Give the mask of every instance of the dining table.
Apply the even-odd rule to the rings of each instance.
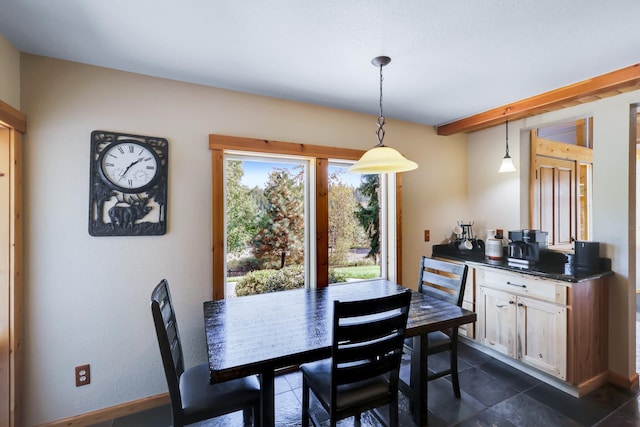
[[[258,374],[261,390],[261,426],[270,427],[275,425],[274,387],[275,375],[278,370],[330,357],[332,342],[333,300],[345,301],[376,298],[401,292],[407,289],[388,280],[376,279],[335,284],[317,289],[299,289],[209,301],[203,303],[205,329],[211,384],[251,375]],[[412,290],[412,296],[405,336],[413,339],[410,380],[407,388],[413,418],[418,426],[427,425],[427,333],[458,326],[476,321],[476,313]]]

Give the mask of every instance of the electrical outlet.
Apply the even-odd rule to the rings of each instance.
[[[425,242],[429,242],[430,238],[430,231],[428,230],[424,230],[424,240]]]
[[[90,364],[86,364],[75,367],[75,382],[77,387],[85,385],[90,384]]]

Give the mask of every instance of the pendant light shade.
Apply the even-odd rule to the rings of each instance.
[[[365,152],[358,162],[350,167],[349,171],[354,173],[369,174],[375,174],[395,172],[403,172],[416,169],[419,166],[414,162],[407,159],[396,150],[390,147],[384,146],[376,146]]]
[[[502,161],[498,172],[501,173],[512,172],[516,171],[515,165],[514,167],[513,161],[509,154],[508,139],[508,119],[506,122],[506,130],[505,155]]]
[[[419,166],[416,163],[407,159],[396,150],[383,144],[384,135],[385,133],[383,128],[385,121],[383,114],[382,102],[383,98],[382,89],[382,83],[383,79],[382,72],[382,67],[388,64],[392,60],[388,57],[384,56],[380,56],[375,58],[371,61],[374,66],[379,67],[380,73],[380,113],[377,122],[378,129],[377,132],[378,144],[364,153],[362,157],[353,165],[349,168],[349,172],[364,174],[374,174],[403,172],[413,170]]]

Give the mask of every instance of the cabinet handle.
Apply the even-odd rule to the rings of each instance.
[[[518,303],[517,305],[518,307],[522,307],[525,305],[522,303]]]
[[[526,285],[524,285],[513,283],[509,281],[507,281],[506,284],[512,286],[520,287],[522,288],[526,288]]]
[[[507,306],[507,304],[496,304],[496,307],[499,308],[503,308]],[[509,301],[508,304],[514,304],[514,301]]]

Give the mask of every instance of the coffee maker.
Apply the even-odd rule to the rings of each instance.
[[[539,262],[542,254],[548,249],[548,233],[540,230],[522,229],[524,230],[508,231],[509,240],[508,249],[508,258],[507,260],[510,265],[521,267],[527,267],[535,264]]]

